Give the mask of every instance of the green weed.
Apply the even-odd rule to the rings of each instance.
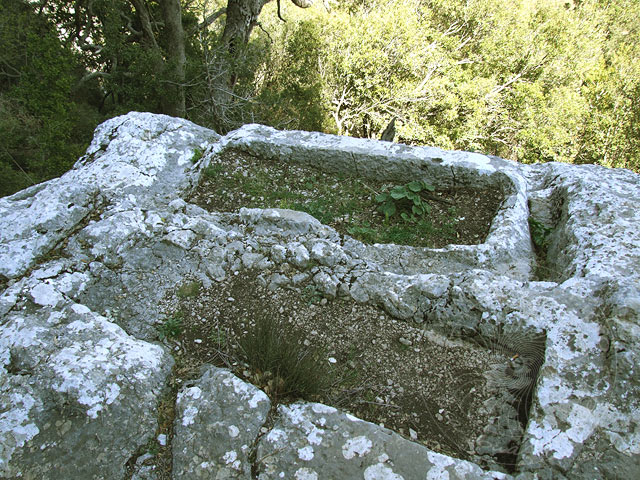
[[[203,150],[199,149],[201,148],[196,148],[194,151],[193,156],[192,154],[191,162],[195,164],[196,163],[202,158],[203,154]]]
[[[403,185],[393,186],[388,192],[384,192],[376,195],[375,200],[379,205],[377,210],[385,215],[386,222],[398,212],[403,221],[415,223],[430,211],[430,206],[420,194],[423,192],[432,192],[436,188],[422,181],[413,181]]]
[[[228,342],[228,338],[226,332],[218,329],[212,332],[209,336],[209,340],[214,344],[215,344],[218,349],[222,349],[227,346]]]
[[[379,238],[378,229],[371,226],[370,222],[365,222],[358,225],[353,225],[347,228],[347,232],[352,236],[366,243],[376,243],[378,238]]]
[[[529,217],[528,221],[530,229],[531,238],[537,251],[541,254],[545,254],[548,247],[548,238],[553,229],[547,227],[533,217]]]
[[[308,305],[313,304],[319,303],[324,297],[316,285],[311,284],[306,286],[303,290],[302,295]]]
[[[159,334],[160,332],[161,339],[168,338],[172,339],[178,337],[182,333],[183,329],[183,316],[182,312],[178,312],[173,315],[167,318],[158,328]]]
[[[217,164],[207,166],[204,170],[204,174],[205,176],[210,178],[214,178],[221,174],[225,172],[225,168],[223,165]]]

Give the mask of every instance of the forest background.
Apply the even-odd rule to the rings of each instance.
[[[640,4],[637,0],[324,0],[238,0],[3,0],[0,9],[0,197],[66,172],[84,152],[98,123],[133,110],[180,115],[223,134],[245,123],[257,122],[283,129],[298,129],[377,139],[390,120],[397,117],[397,142],[480,152],[527,163],[556,161],[640,170]]]

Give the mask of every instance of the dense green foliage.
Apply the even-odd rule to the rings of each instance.
[[[0,196],[8,194],[37,182],[56,176],[70,168],[84,151],[100,118],[90,104],[92,92],[77,86],[83,70],[75,54],[61,43],[53,27],[45,18],[36,15],[20,0],[4,0],[0,16],[0,179]]]
[[[259,91],[261,100],[277,86],[291,85],[310,86],[309,75],[316,79],[312,90],[323,115],[309,119],[308,98],[296,97],[288,105],[290,118],[270,117],[283,125],[312,130],[323,124],[326,132],[376,138],[392,117],[400,119],[398,130],[401,142],[484,152],[523,162],[564,161],[640,169],[639,101],[640,55],[639,42],[640,4],[632,0],[611,1],[603,0],[470,0],[464,3],[450,0],[397,0],[370,2],[342,0],[339,8],[330,13],[316,12],[282,28],[269,53],[277,58],[268,57],[264,64],[275,77]],[[303,77],[296,66],[311,63]],[[304,43],[314,47],[309,61],[309,48],[299,48]],[[290,68],[270,67],[281,61]]]
[[[629,0],[393,0],[382,1],[334,0],[329,12],[320,3],[311,9],[300,9],[282,0],[283,22],[278,19],[276,2],[267,2],[248,43],[224,42],[226,0],[182,1],[185,58],[184,79],[177,82],[168,27],[163,19],[162,1],[76,0],[3,0],[0,24],[0,196],[65,172],[84,150],[97,123],[109,117],[132,110],[171,112],[167,100],[184,91],[187,118],[223,133],[246,122],[259,122],[282,128],[312,130],[376,139],[392,117],[397,117],[398,142],[485,152],[523,162],[557,161],[640,169],[640,2]],[[151,20],[146,30],[142,11]]]

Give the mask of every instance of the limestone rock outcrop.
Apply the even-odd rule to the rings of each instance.
[[[173,405],[173,478],[410,479],[543,478],[598,479],[640,477],[640,379],[637,372],[640,350],[640,177],[630,171],[558,164],[520,165],[489,156],[303,132],[287,132],[250,124],[223,137],[181,119],[133,112],[100,125],[85,156],[65,175],[0,200],[0,478],[77,479],[165,478],[154,463],[153,443],[156,439],[160,406]],[[441,330],[501,328],[544,335],[544,349],[527,423],[520,432],[515,469],[509,473],[490,471],[473,463],[436,453],[393,432],[321,404],[300,402],[273,408],[266,394],[223,369],[204,367],[198,379],[171,394],[172,350],[158,340],[158,327],[165,317],[161,300],[187,280],[196,279],[207,287],[246,268],[257,268],[275,289],[293,282],[283,271],[297,272],[313,262],[315,286],[327,297],[341,296],[380,306],[395,318]],[[501,189],[505,197],[485,241],[478,245],[452,245],[439,249],[362,243],[335,231],[307,214],[290,210],[242,208],[239,212],[208,212],[186,201],[211,159],[227,148],[271,159],[402,182],[418,178],[439,186]],[[551,273],[539,278],[529,218],[548,228],[546,263]],[[481,443],[485,453],[506,442],[489,424]]]

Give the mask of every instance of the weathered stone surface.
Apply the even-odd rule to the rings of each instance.
[[[389,430],[340,412],[332,407],[315,403],[297,403],[278,407],[279,418],[269,433],[261,438],[257,451],[259,480],[286,478],[301,480],[349,478],[362,478],[366,480],[437,479],[506,479],[512,477],[496,472],[486,472],[472,463],[460,461],[432,452],[418,444],[405,439]]]
[[[214,141],[219,137],[215,133],[187,122],[162,116],[135,114],[109,120],[98,127],[86,155],[77,162],[75,168],[60,178],[30,188],[9,197],[0,199],[0,208],[3,212],[2,225],[0,232],[0,276],[14,278],[23,273],[89,217],[100,213],[106,204],[120,202],[126,198],[139,208],[150,202],[169,202],[192,185],[193,176],[188,173],[194,168],[191,159],[196,148],[203,148],[207,142]]]
[[[206,366],[197,382],[181,390],[177,396],[175,430],[173,445],[173,479],[213,478],[252,479],[249,455],[270,410],[271,403],[265,393],[253,386],[242,381],[227,370]]]
[[[142,443],[146,442],[156,423],[156,401],[173,364],[172,358],[161,347],[137,340],[127,335],[122,329],[83,305],[72,302],[65,297],[86,283],[87,277],[80,274],[62,274],[54,278],[37,279],[57,271],[59,267],[55,263],[17,284],[22,296],[4,318],[0,335],[0,349],[3,365],[0,376],[0,475],[39,479],[82,479],[121,478],[124,473],[124,465]]]
[[[207,287],[239,271],[253,267],[262,283],[274,289],[310,281],[326,296],[342,296],[378,305],[395,317],[454,334],[504,332],[544,333],[545,347],[538,378],[532,380],[533,404],[517,455],[514,477],[575,479],[640,477],[640,379],[637,372],[640,350],[640,177],[628,171],[555,164],[525,166],[478,154],[414,147],[303,132],[281,132],[252,124],[223,137],[185,121],[162,116],[133,113],[101,124],[85,157],[66,175],[0,200],[0,359],[0,476],[31,478],[124,478],[124,463],[134,466],[134,478],[154,478],[153,460],[141,448],[155,435],[157,406],[174,361],[158,340],[157,327],[168,314],[160,300],[183,283],[195,280]],[[390,245],[366,245],[340,234],[304,213],[275,209],[209,213],[183,200],[211,159],[224,148],[235,148],[274,159],[402,182],[419,178],[437,185],[499,188],[506,196],[485,243],[432,249]],[[257,435],[263,413],[242,423],[227,417],[246,392],[254,390],[223,371],[211,369],[179,396],[173,452],[175,478],[189,478],[213,470],[241,478],[254,468],[262,478],[362,478],[493,478],[478,466],[431,452],[378,426],[353,419],[329,407],[304,403],[278,407],[274,426]],[[529,215],[551,229],[545,274],[537,276],[528,222]],[[489,425],[481,442],[476,443],[478,457],[495,454],[512,443]],[[238,428],[237,444],[222,452],[222,442],[206,448],[206,431],[213,424],[220,439],[232,424]],[[199,415],[224,417],[220,424],[184,421],[195,408]],[[190,162],[196,147],[206,153],[195,166]]]

